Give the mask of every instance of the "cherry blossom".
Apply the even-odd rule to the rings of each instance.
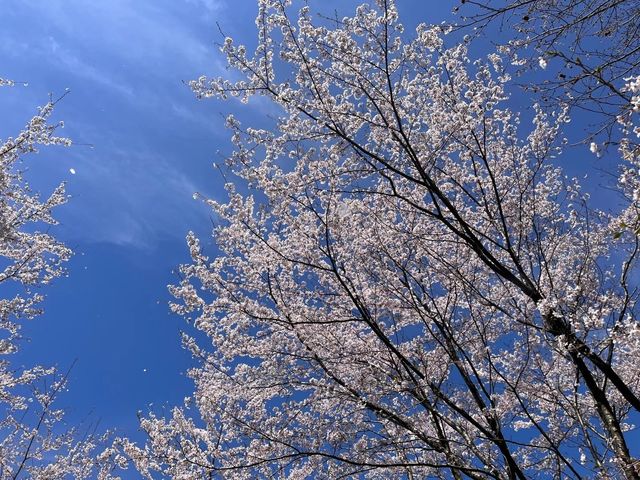
[[[67,201],[63,183],[45,198],[34,192],[24,180],[21,170],[26,156],[36,152],[43,146],[70,145],[70,140],[55,135],[62,123],[49,123],[56,101],[51,101],[38,109],[37,113],[17,135],[0,142],[0,284],[3,288],[3,294],[0,298],[0,397],[0,479],[34,479],[49,480],[71,478],[89,478],[95,466],[94,452],[99,440],[89,429],[69,428],[63,424],[63,411],[55,407],[55,400],[67,385],[67,374],[59,374],[55,369],[39,366],[20,368],[11,362],[11,355],[20,345],[20,328],[23,322],[36,317],[41,311],[39,306],[43,298],[41,289],[64,273],[63,265],[70,257],[71,251],[47,231],[56,223],[51,211]],[[15,82],[0,79],[0,86],[12,86]]]
[[[235,149],[225,165],[235,180],[227,183],[227,201],[207,200],[217,219],[213,235],[221,254],[211,257],[194,233],[186,238],[193,262],[180,267],[182,281],[170,288],[177,300],[172,310],[188,319],[198,333],[182,339],[199,364],[189,372],[195,384],[194,395],[165,415],[151,414],[140,420],[149,440],[143,445],[120,438],[108,453],[123,468],[134,468],[146,478],[496,478],[640,478],[637,453],[631,439],[640,408],[640,326],[636,318],[640,185],[635,102],[618,118],[623,134],[619,183],[626,204],[615,214],[597,211],[577,180],[567,178],[556,161],[565,154],[562,131],[569,118],[566,108],[553,112],[537,107],[531,126],[510,108],[508,63],[498,54],[472,61],[468,53],[469,39],[450,46],[440,26],[420,25],[412,35],[404,31],[393,1],[383,0],[359,6],[352,17],[316,20],[306,5],[295,15],[290,1],[259,0],[258,41],[254,55],[228,37],[220,48],[242,80],[202,77],[190,83],[198,98],[237,98],[251,105],[252,97],[262,95],[278,106],[280,115],[268,129],[247,127],[231,115],[227,120]],[[629,79],[627,88],[636,93],[637,79]]]

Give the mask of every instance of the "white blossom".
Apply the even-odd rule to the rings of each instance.
[[[470,60],[467,41],[446,47],[439,27],[419,26],[412,38],[404,34],[393,2],[382,0],[361,5],[351,17],[318,20],[306,5],[294,19],[289,1],[260,0],[256,52],[227,38],[221,49],[238,79],[201,77],[190,84],[198,98],[265,96],[280,107],[280,116],[267,128],[246,127],[233,117],[226,119],[235,150],[228,160],[227,201],[207,200],[217,220],[213,234],[220,254],[212,258],[193,232],[186,238],[192,261],[180,267],[180,281],[169,289],[176,299],[171,309],[191,321],[197,332],[183,335],[183,344],[199,362],[190,372],[196,389],[185,405],[163,415],[150,413],[140,421],[149,441],[139,444],[121,438],[113,447],[145,478],[512,478],[637,478],[626,424],[640,410],[640,385],[636,253],[640,183],[637,145],[629,140],[636,117],[623,117],[621,187],[627,205],[614,214],[597,211],[577,180],[568,178],[559,167],[568,109],[550,113],[535,105],[532,125],[525,125],[510,107],[508,78],[496,53],[486,59]]]
[[[50,480],[70,478],[79,479],[90,478],[95,466],[93,455],[97,444],[103,440],[65,425],[63,421],[63,411],[56,407],[56,400],[60,392],[67,390],[67,375],[42,366],[22,367],[12,361],[13,355],[20,346],[20,327],[23,322],[39,315],[42,298],[41,289],[64,273],[63,266],[72,252],[50,233],[57,222],[52,215],[53,210],[67,201],[63,183],[44,199],[30,189],[21,174],[27,156],[48,145],[70,145],[70,140],[54,135],[62,123],[49,123],[55,103],[49,102],[35,115],[17,135],[0,142],[0,289],[0,330],[2,337],[0,341],[0,467],[0,479],[23,479]],[[9,81],[0,79],[0,86],[15,84]]]

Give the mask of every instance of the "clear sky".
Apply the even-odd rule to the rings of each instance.
[[[71,200],[55,213],[62,224],[51,231],[76,252],[68,267],[69,276],[46,289],[45,314],[23,328],[30,341],[24,344],[19,358],[26,364],[58,365],[63,371],[78,359],[71,375],[70,389],[61,400],[72,421],[85,418],[100,419],[103,426],[134,436],[137,426],[136,412],[178,403],[192,390],[185,373],[192,360],[180,346],[179,331],[188,327],[182,319],[169,314],[167,285],[177,280],[171,270],[188,259],[184,238],[187,231],[194,230],[205,240],[212,228],[207,207],[192,198],[195,191],[212,198],[222,197],[222,177],[211,165],[230,149],[223,116],[239,110],[239,103],[198,102],[183,82],[203,75],[225,75],[224,61],[214,44],[223,40],[216,24],[241,42],[253,43],[255,0],[2,0],[3,27],[0,31],[0,77],[29,82],[29,87],[0,88],[0,138],[15,134],[49,96],[71,91],[57,107],[56,118],[66,120],[65,134],[77,144],[67,149],[46,149],[27,160],[28,177],[34,187],[45,194],[61,181],[66,181]],[[421,21],[438,23],[446,17],[454,2],[398,0],[401,18],[408,28]],[[355,1],[310,1],[327,13],[339,6],[341,15],[350,12]],[[264,116],[268,107],[257,101],[242,116]]]
[[[177,280],[171,270],[188,259],[184,238],[189,229],[208,239],[211,226],[208,209],[193,199],[194,192],[218,199],[222,194],[222,178],[211,165],[230,149],[222,117],[240,107],[237,103],[198,102],[183,82],[200,76],[225,74],[224,61],[214,44],[222,40],[216,21],[226,34],[252,45],[256,2],[250,0],[2,0],[3,27],[0,31],[0,77],[28,83],[28,87],[0,88],[0,138],[15,135],[51,92],[55,98],[71,90],[56,109],[56,118],[65,120],[65,133],[77,144],[70,148],[48,148],[26,160],[27,176],[33,187],[45,194],[64,180],[71,198],[55,215],[62,223],[51,231],[76,252],[68,267],[69,275],[46,289],[45,314],[22,329],[29,341],[23,344],[19,359],[26,365],[56,365],[63,371],[78,359],[70,378],[70,390],[60,401],[72,422],[81,419],[100,420],[102,426],[135,436],[137,425],[136,412],[180,403],[192,388],[185,374],[192,360],[180,346],[179,331],[188,327],[181,318],[169,314],[167,285]],[[408,24],[442,21],[451,7],[437,2],[400,1],[401,14]],[[335,1],[310,2],[329,14],[338,6],[341,14],[350,13],[355,2]],[[264,116],[266,105],[257,102],[244,115]]]

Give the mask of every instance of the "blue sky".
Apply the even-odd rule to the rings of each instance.
[[[253,41],[255,0],[2,0],[3,27],[0,31],[0,77],[29,82],[29,87],[0,88],[0,138],[15,134],[39,106],[47,101],[49,91],[55,96],[71,91],[57,107],[56,118],[66,120],[65,134],[77,144],[68,149],[47,149],[27,161],[27,176],[36,189],[47,193],[60,182],[66,180],[70,201],[55,214],[62,224],[53,231],[76,252],[68,267],[69,275],[46,290],[45,314],[23,328],[30,341],[24,344],[19,358],[26,364],[54,364],[65,370],[76,359],[69,391],[62,400],[71,420],[89,418],[125,434],[136,434],[136,411],[180,403],[192,387],[185,374],[192,360],[180,346],[179,331],[187,326],[182,319],[169,314],[167,285],[176,281],[172,269],[188,260],[184,237],[190,229],[209,239],[210,223],[209,210],[193,198],[194,191],[213,198],[222,197],[222,179],[212,165],[230,147],[222,116],[240,109],[238,103],[198,102],[183,82],[203,75],[225,74],[224,62],[213,43],[221,40],[216,21],[227,34],[249,44]],[[438,23],[446,17],[453,3],[399,0],[400,16],[409,28],[421,21]],[[350,12],[355,1],[310,1],[329,13],[338,5],[342,15]],[[265,115],[265,104],[253,103],[242,115],[257,118]]]
[[[69,278],[60,279],[46,291],[45,314],[25,327],[23,333],[31,340],[23,345],[20,358],[26,364],[55,364],[64,370],[77,358],[72,374],[69,393],[62,400],[71,420],[89,418],[127,434],[136,430],[136,412],[150,405],[177,404],[190,390],[184,374],[191,361],[180,347],[179,332],[185,325],[181,319],[168,314],[167,285],[176,281],[171,269],[187,259],[184,237],[190,228],[205,237],[210,228],[209,211],[191,197],[195,191],[215,197],[221,184],[211,165],[228,136],[221,126],[221,105],[197,101],[183,82],[204,73],[216,74],[224,72],[213,41],[220,39],[214,22],[222,16],[230,19],[231,28],[236,23],[225,4],[203,0],[165,1],[7,1],[3,2],[4,27],[0,33],[0,76],[30,83],[27,88],[17,87],[0,91],[0,137],[15,134],[51,92],[55,96],[71,91],[57,107],[56,118],[65,120],[65,133],[77,144],[69,149],[46,149],[26,162],[28,180],[45,194],[61,181],[66,181],[71,201],[55,213],[62,224],[53,231],[76,252],[68,266]],[[236,1],[234,11],[248,10],[242,16],[251,25],[251,1],[241,8]]]
[[[52,92],[55,97],[71,90],[57,108],[55,118],[65,120],[65,132],[76,144],[68,149],[48,148],[27,160],[27,177],[36,190],[46,193],[65,180],[71,201],[55,213],[61,224],[52,231],[76,252],[68,267],[69,275],[46,289],[45,314],[24,327],[23,334],[29,339],[22,347],[19,359],[26,364],[56,365],[65,370],[76,360],[68,393],[61,399],[70,420],[100,420],[102,426],[135,436],[137,425],[136,412],[180,403],[192,387],[185,373],[192,361],[180,346],[179,331],[187,326],[182,319],[169,314],[167,285],[176,281],[172,269],[188,260],[184,237],[190,229],[207,239],[211,226],[208,209],[193,199],[194,191],[215,199],[222,195],[222,177],[211,165],[230,149],[223,116],[240,108],[237,103],[198,102],[183,82],[200,76],[225,74],[225,63],[214,44],[222,40],[216,22],[232,37],[252,45],[256,4],[255,0],[3,0],[3,28],[0,32],[0,77],[28,82],[29,86],[0,89],[0,138],[15,134]],[[417,4],[426,9],[423,2],[400,2],[401,13],[412,12],[406,22],[439,21],[448,13],[449,5],[414,16]],[[317,1],[324,12],[350,13],[355,2]],[[243,116],[264,117],[266,104],[255,101]]]

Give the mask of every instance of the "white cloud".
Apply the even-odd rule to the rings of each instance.
[[[200,8],[206,11],[208,18],[220,12],[222,8],[221,2],[218,0],[185,0],[186,3],[193,5],[198,8]]]
[[[180,142],[190,143],[190,136],[213,137],[216,118],[192,97],[180,80],[188,80],[202,73],[214,74],[223,72],[224,64],[219,61],[210,36],[215,34],[215,24],[201,17],[221,13],[218,0],[109,0],[90,2],[83,0],[6,0],[4,6],[22,21],[0,31],[0,53],[29,67],[36,75],[27,79],[40,84],[50,81],[69,82],[73,92],[59,109],[73,141],[95,145],[93,150],[81,146],[53,154],[63,158],[63,169],[75,176],[68,190],[75,196],[61,211],[70,236],[76,239],[150,248],[162,237],[183,238],[186,231],[206,221],[208,215],[201,202],[192,202],[193,191],[207,192],[195,170],[200,162],[210,163],[210,150],[202,154],[191,148],[188,153],[180,151]],[[61,162],[51,162],[51,173]]]
[[[176,82],[176,77],[187,80],[214,65],[215,48],[204,30],[199,31],[196,19],[221,12],[218,0],[187,0],[167,2],[151,0],[115,0],[91,2],[84,0],[7,0],[9,5],[4,5],[2,9],[13,9],[32,21],[34,30],[38,27],[47,32],[47,36],[39,37],[32,32],[19,32],[5,27],[0,34],[0,50],[11,55],[36,55],[56,67],[61,67],[70,73],[94,82],[128,96],[135,90],[134,86],[122,84],[123,72],[133,72],[150,80],[168,78]],[[177,14],[189,9],[189,15]],[[213,31],[213,18],[209,22]]]
[[[112,74],[108,74],[104,71],[88,63],[66,48],[61,46],[54,37],[49,36],[46,45],[40,45],[44,54],[50,53],[49,57],[53,63],[76,76],[88,81],[129,97],[133,97],[133,90],[123,80]]]
[[[159,238],[173,238],[182,239],[189,228],[203,224],[207,217],[206,208],[199,202],[192,202],[192,192],[207,190],[196,183],[187,172],[184,164],[174,163],[151,150],[143,151],[133,148],[129,150],[111,149],[89,156],[84,152],[74,153],[73,161],[79,167],[73,190],[79,193],[60,211],[71,216],[64,223],[69,226],[69,235],[86,241],[105,242],[119,245],[146,249],[154,246]]]

